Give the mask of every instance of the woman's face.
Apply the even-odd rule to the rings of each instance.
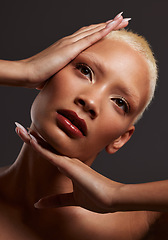
[[[129,139],[133,131],[132,124],[138,114],[142,109],[147,100],[149,89],[148,69],[145,61],[142,56],[125,43],[110,39],[103,39],[80,54],[70,63],[56,74],[51,79],[42,90],[34,101],[31,112],[33,125],[40,135],[61,154],[78,158],[86,163],[90,163],[105,146],[110,146],[110,153],[115,152],[115,145],[124,134],[125,132],[129,133],[123,144]]]

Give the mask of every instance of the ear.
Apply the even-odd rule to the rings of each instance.
[[[111,143],[105,148],[108,153],[111,154],[115,153],[116,152],[130,139],[133,134],[135,130],[135,126],[131,126],[125,133]]]

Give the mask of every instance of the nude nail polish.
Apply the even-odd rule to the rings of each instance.
[[[15,125],[19,128],[25,133],[27,133],[26,129],[20,124],[17,122],[15,122]]]
[[[119,18],[123,13],[124,12],[120,12],[119,15],[118,13],[114,19],[115,20]]]
[[[121,21],[124,22],[126,22],[131,20],[131,18],[125,18]]]
[[[119,15],[118,13],[114,19],[109,19],[111,20],[106,21],[107,24],[116,20],[124,13],[122,12],[119,13]]]
[[[35,142],[37,143],[37,139],[31,134],[29,133],[30,138]]]

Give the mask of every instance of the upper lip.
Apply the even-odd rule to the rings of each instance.
[[[82,119],[76,114],[77,113],[71,110],[61,109],[60,110],[56,111],[60,114],[65,117],[74,125],[81,131],[84,136],[88,135],[87,134],[87,126],[84,119]]]

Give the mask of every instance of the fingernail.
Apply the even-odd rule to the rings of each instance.
[[[19,133],[19,129],[15,128],[15,131],[18,135]]]
[[[35,142],[37,143],[37,139],[31,134],[29,133],[30,138]]]
[[[34,204],[34,207],[38,209],[43,208],[40,203],[41,203],[41,200],[40,200]]]
[[[15,122],[15,125],[19,128],[25,133],[27,134],[27,132],[25,128],[20,124],[17,122]]]
[[[38,203],[37,201],[34,205],[35,208],[40,208],[38,207]]]
[[[115,20],[119,18],[123,13],[124,12],[120,12],[119,15],[118,13],[114,19]]]
[[[121,17],[121,15],[124,13],[122,12],[118,14],[114,19],[109,19],[111,20],[106,21],[107,24],[116,20]]]
[[[125,18],[121,21],[124,22],[126,22],[131,20],[131,18]]]
[[[32,128],[27,127],[28,133],[30,133],[31,129]]]

